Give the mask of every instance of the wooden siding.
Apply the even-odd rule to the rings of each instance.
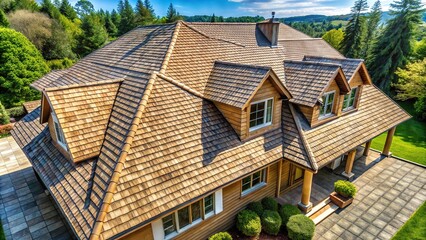
[[[136,231],[124,236],[118,239],[127,240],[154,240],[153,235],[152,228],[151,224],[149,224]]]
[[[244,137],[246,137],[240,133],[244,132],[245,135],[245,131],[242,131],[242,130],[245,125],[245,118],[242,116],[245,116],[245,112],[238,108],[225,104],[217,102],[215,102],[216,107],[217,107],[230,124],[239,136]]]
[[[251,102],[254,102],[267,99],[269,98],[273,98],[273,110],[272,123],[269,127],[264,127],[254,131],[249,132],[249,121],[250,109],[247,110],[245,115],[246,117],[247,126],[245,127],[246,135],[249,138],[257,136],[262,134],[272,129],[279,128],[281,125],[281,113],[282,105],[281,96],[272,83],[270,79],[267,79],[252,98]]]
[[[58,142],[56,134],[54,127],[53,119],[51,113],[48,120],[48,123],[49,131],[51,135],[52,141],[54,145],[62,154],[66,159],[71,160],[70,155]]]
[[[284,159],[282,166],[281,183],[280,188],[280,192],[284,191],[286,189],[290,186],[289,175],[290,177],[290,161],[285,161]]]

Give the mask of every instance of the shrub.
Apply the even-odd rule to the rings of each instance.
[[[220,232],[215,234],[210,237],[209,236],[209,240],[232,240],[232,236],[227,232]]]
[[[69,58],[65,58],[63,59],[59,59],[51,60],[47,61],[47,65],[48,65],[50,69],[55,70],[59,70],[68,68],[72,66],[74,62],[70,59]]]
[[[282,221],[280,216],[277,211],[265,210],[262,215],[261,221],[262,223],[262,229],[267,233],[271,235],[276,235],[278,234],[281,227]]]
[[[0,128],[0,135],[8,135],[13,128],[13,124],[7,124],[5,125],[1,125]]]
[[[356,193],[356,188],[354,184],[348,181],[340,180],[339,180],[334,183],[334,188],[337,193],[345,197],[354,197]]]
[[[10,122],[10,118],[7,112],[1,102],[0,103],[0,125],[7,124]]]
[[[263,208],[265,210],[278,211],[278,204],[276,200],[274,198],[270,197],[266,197],[264,198],[263,198],[261,202],[262,202]]]
[[[252,211],[256,213],[258,216],[262,216],[264,210],[262,204],[259,202],[252,202],[248,204],[247,208]]]
[[[23,106],[18,106],[20,107],[14,107],[6,110],[8,113],[10,117],[14,117],[14,118],[23,116],[25,114],[25,110],[24,110]]]
[[[237,217],[237,221],[236,226],[237,224],[237,229],[247,236],[257,236],[260,234],[261,230],[261,221],[259,216],[254,212],[250,210],[243,210],[238,213]]]
[[[279,212],[280,215],[282,219],[282,225],[285,227],[287,224],[290,217],[299,214],[301,214],[301,211],[296,206],[289,204],[284,204],[281,208]]]
[[[315,225],[313,221],[304,215],[303,214],[299,214],[297,215],[291,216],[287,224],[288,237],[293,240],[309,240],[313,238],[315,229]]]

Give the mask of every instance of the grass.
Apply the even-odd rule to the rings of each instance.
[[[426,201],[410,218],[402,227],[396,234],[392,239],[395,240],[403,240],[408,239],[415,240],[426,239]]]
[[[5,236],[2,223],[0,220],[0,240],[5,240],[6,239]]]
[[[419,121],[413,117],[413,118],[401,124],[397,127],[395,135],[394,135],[391,147],[391,151],[393,155],[412,161],[425,165],[426,165],[426,122]],[[381,151],[383,148],[387,133],[385,132],[379,136],[374,139],[371,146],[374,149]],[[408,101],[404,102],[399,102],[397,103],[412,115],[414,115],[413,102]]]

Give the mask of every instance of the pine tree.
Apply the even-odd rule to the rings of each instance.
[[[105,27],[107,31],[109,36],[114,37],[116,37],[117,36],[118,30],[112,19],[112,18],[111,14],[107,11],[106,10],[105,17]]]
[[[121,17],[114,8],[111,13],[111,19],[115,26],[118,27],[120,23],[121,19]]]
[[[79,41],[78,51],[81,56],[84,56],[101,47],[106,41],[108,37],[107,31],[101,21],[100,17],[96,13],[91,13],[83,17],[81,28],[84,33],[80,36]]]
[[[119,7],[119,11],[121,18],[120,23],[118,28],[119,30],[119,34],[121,35],[128,32],[129,31],[135,27],[135,15],[133,9],[128,0],[124,0],[124,2],[122,1],[120,1]],[[122,3],[122,7],[121,5]],[[121,12],[120,10],[121,8]]]
[[[210,22],[216,22],[216,18],[214,13],[211,18]]]
[[[380,0],[377,0],[374,4],[368,17],[367,22],[367,31],[365,39],[364,49],[363,51],[362,58],[367,59],[371,50],[371,46],[373,45],[375,40],[377,36],[377,33],[381,18],[382,15],[381,6]]]
[[[68,0],[62,0],[61,4],[60,5],[59,9],[61,13],[62,14],[66,17],[71,20],[75,20],[73,19],[77,18],[77,13],[69,2]]]
[[[152,21],[150,13],[148,9],[147,9],[142,1],[143,0],[137,0],[135,11],[136,13],[135,19],[136,25],[145,25]]]
[[[155,13],[151,3],[150,0],[145,0],[144,3],[145,8],[149,11],[150,17],[150,21],[153,21],[155,18]]]
[[[367,0],[357,0],[352,8],[351,13],[351,18],[348,23],[345,29],[345,33],[344,38],[341,45],[342,53],[347,57],[351,58],[355,58],[359,57],[362,47],[362,42],[363,33],[365,26],[365,17],[361,15],[367,8]]]
[[[0,9],[0,27],[4,27],[8,28],[10,25],[5,13],[4,13],[2,9]]]
[[[2,103],[0,101],[0,125],[4,125],[9,123],[10,122],[10,118],[7,111],[6,110]],[[1,12],[1,8],[0,10]]]
[[[55,19],[59,19],[61,14],[58,8],[49,0],[43,0],[42,2],[40,11],[45,13],[49,15],[51,18]]]
[[[174,7],[172,3],[170,3],[170,4],[167,11],[166,17],[166,21],[167,23],[171,23],[176,21],[180,19],[181,19],[181,17],[177,11]]]
[[[372,50],[370,59],[368,59],[367,64],[374,82],[374,83],[387,93],[390,89],[391,82],[396,80],[395,73],[398,67],[403,67],[406,63],[411,50],[411,40],[412,40],[416,24],[421,22],[421,11],[422,6],[420,0],[397,0],[389,6],[391,6],[390,14],[394,17],[389,20],[385,28],[381,34],[377,43]]]

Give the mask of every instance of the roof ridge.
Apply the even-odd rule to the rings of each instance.
[[[158,73],[157,76],[178,87],[185,91],[186,91],[200,98],[205,98],[204,95],[197,91],[178,81],[170,77],[165,75],[166,74]]]
[[[188,24],[201,25],[254,25],[258,23],[241,22],[210,22],[190,22],[186,21],[184,22]]]
[[[132,144],[138,127],[140,123],[142,115],[146,107],[154,85],[157,76],[157,72],[153,72],[147,84],[146,89],[139,104],[137,111],[133,120],[127,136],[124,142],[124,144],[113,173],[110,180],[106,193],[103,198],[101,204],[100,209],[97,215],[96,220],[91,232],[90,239],[95,240],[100,239],[100,236],[105,218],[109,211],[110,204],[115,193],[124,165],[124,163],[130,150]]]
[[[125,79],[121,78],[116,78],[114,79],[110,79],[106,80],[96,81],[82,83],[67,85],[55,87],[45,88],[44,90],[45,92],[49,92],[61,90],[71,89],[76,88],[87,87],[91,86],[104,85],[114,83],[122,82]]]
[[[245,64],[233,62],[222,61],[220,60],[215,60],[214,64],[218,63],[219,64],[229,65],[238,66],[242,66],[246,67],[255,68],[259,69],[259,68],[267,70],[271,70],[273,68],[271,67],[264,66],[249,64]]]
[[[164,74],[166,70],[174,48],[179,32],[182,22],[183,21],[177,21],[170,43],[162,64],[160,68],[160,72]]]
[[[289,102],[288,104],[290,109],[291,114],[296,125],[296,127],[302,140],[302,144],[303,144],[308,154],[308,158],[311,164],[316,173],[318,170],[318,166],[315,160],[315,158],[309,145],[304,135],[304,133],[301,127],[300,122],[298,118],[295,113],[294,107],[293,107],[292,103]]]
[[[324,56],[307,55],[304,55],[303,61],[310,61],[308,60],[304,60],[307,58],[316,58],[329,59],[341,61],[360,61],[364,62],[364,59],[348,58],[345,57],[345,58],[328,57]]]
[[[319,62],[304,61],[294,60],[283,60],[284,64],[287,63],[294,63],[308,65],[319,65],[331,67],[342,67],[342,65],[340,64],[329,63]]]
[[[242,44],[237,42],[232,41],[225,39],[214,37],[211,36],[191,26],[185,22],[181,21],[182,24],[194,31],[200,34],[205,37],[216,40],[221,41],[232,44],[242,47],[244,47],[246,46]]]
[[[297,39],[280,39],[277,41],[296,41],[311,40],[324,40],[321,38],[299,38]]]

